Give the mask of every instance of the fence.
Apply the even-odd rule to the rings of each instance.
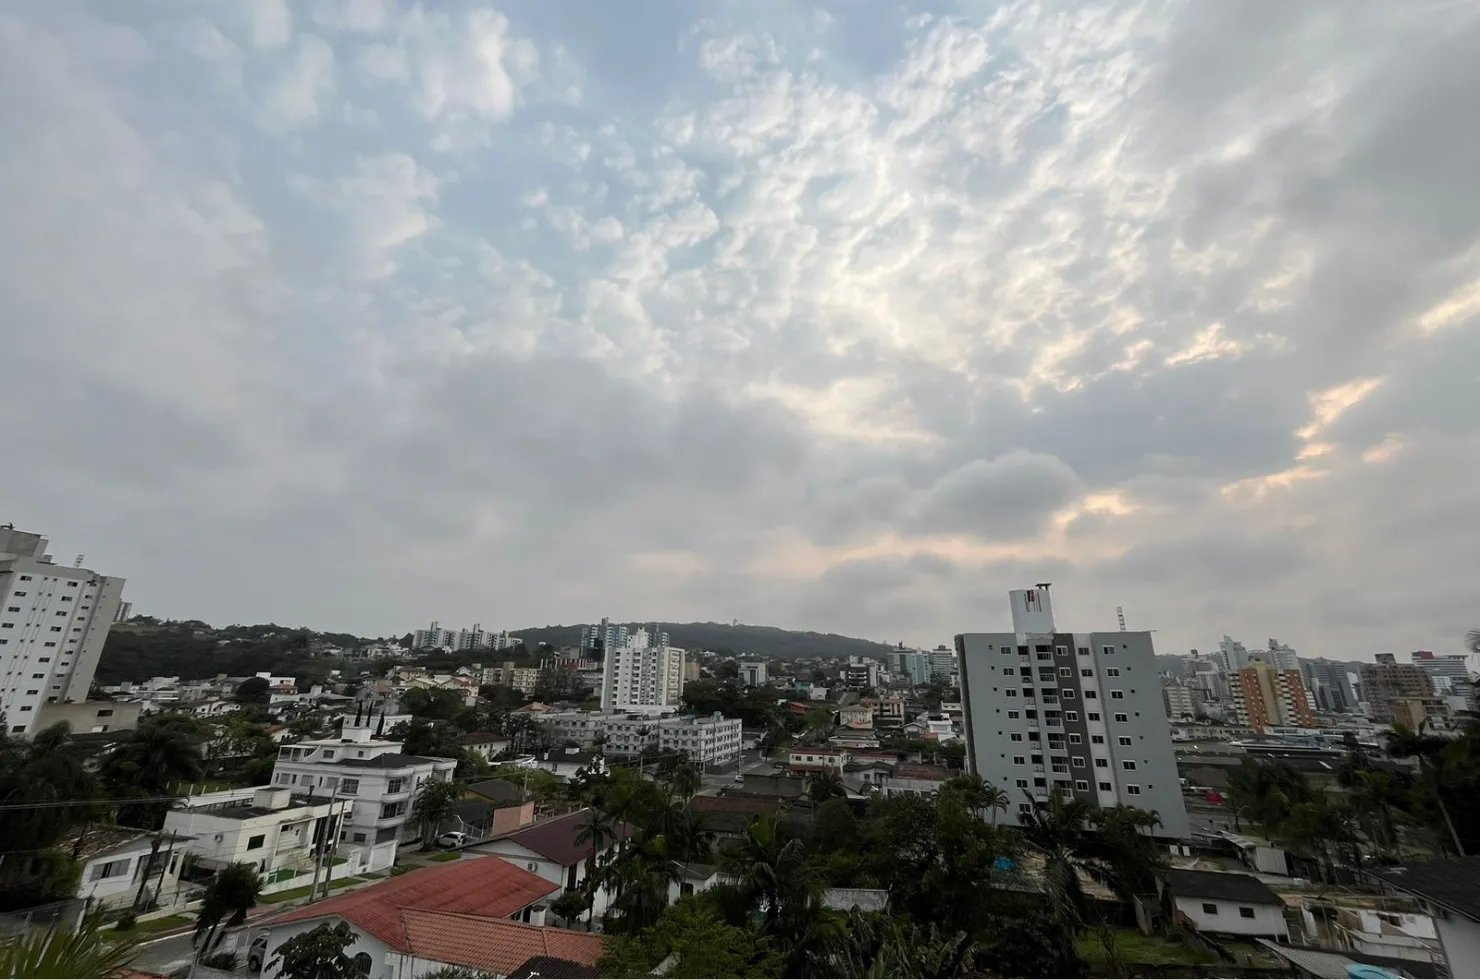
[[[0,937],[8,938],[19,935],[33,929],[49,929],[55,927],[67,933],[74,932],[85,915],[89,902],[85,899],[69,899],[12,911],[0,914]]]

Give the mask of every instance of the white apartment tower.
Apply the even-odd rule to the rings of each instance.
[[[606,649],[603,661],[601,708],[604,713],[678,706],[684,683],[685,654],[681,648],[650,644],[646,630],[638,629],[625,645]]]
[[[1056,791],[1103,806],[1124,804],[1156,812],[1161,822],[1155,836],[1181,839],[1189,833],[1151,634],[1145,631],[1067,633],[1056,631],[1048,585],[1010,592],[1014,632],[963,634],[956,636],[969,770],[1008,792],[1012,805],[1005,819],[1016,822],[1019,814]]]
[[[118,613],[124,581],[81,567],[81,555],[74,566],[57,566],[46,552],[48,540],[38,534],[20,531],[10,524],[0,526],[0,710],[11,733],[24,734],[32,732],[44,704],[85,701],[110,628]]]

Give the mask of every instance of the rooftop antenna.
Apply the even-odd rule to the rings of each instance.
[[[85,554],[79,554],[75,557],[73,568],[81,568],[85,558]]]
[[[1119,631],[1123,632],[1126,631],[1126,623],[1123,611],[1123,607],[1117,605],[1116,609],[1119,625]]]

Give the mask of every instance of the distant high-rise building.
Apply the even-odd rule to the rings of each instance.
[[[638,630],[632,641],[622,646],[606,649],[603,661],[602,710],[608,712],[679,705],[685,681],[685,653],[683,649],[648,645],[646,630]]]
[[[1468,658],[1463,654],[1437,655],[1430,651],[1416,651],[1410,654],[1411,664],[1423,670],[1432,677],[1443,677],[1469,679]]]
[[[930,654],[919,651],[896,651],[892,656],[889,666],[908,681],[913,686],[925,686],[931,682],[933,670]]]
[[[433,621],[428,629],[415,631],[413,635],[413,649],[456,649],[458,641],[458,632],[450,629],[442,629],[437,621]]]
[[[1245,645],[1233,639],[1226,634],[1220,641],[1218,652],[1215,656],[1219,659],[1224,673],[1231,677],[1248,665],[1249,655]]]
[[[957,673],[958,667],[956,651],[938,648],[930,653],[931,675],[933,680],[942,680],[947,681]]]
[[[582,629],[581,646],[586,649],[613,649],[628,646],[628,630],[626,626],[613,624],[604,616],[600,623],[586,626]]]
[[[19,531],[9,524],[0,526],[0,678],[0,711],[10,732],[20,734],[33,732],[44,705],[85,701],[109,631],[118,614],[125,579],[103,575],[81,566],[81,556],[75,566],[57,566],[46,552],[48,540],[39,534]]]
[[[1362,664],[1359,669],[1360,696],[1374,721],[1391,721],[1394,717],[1392,702],[1396,700],[1433,698],[1435,694],[1433,679],[1427,671],[1411,664],[1398,664],[1393,653],[1376,654],[1376,664]]]
[[[1348,663],[1332,661],[1325,658],[1301,659],[1300,668],[1309,694],[1316,710],[1332,712],[1345,712],[1354,710],[1359,701],[1352,680],[1352,667]]]
[[[1239,722],[1261,732],[1273,727],[1315,727],[1316,720],[1311,710],[1299,670],[1282,670],[1265,661],[1253,660],[1235,676],[1232,686],[1235,708]]]
[[[1277,669],[1287,671],[1300,669],[1299,659],[1295,650],[1286,645],[1282,644],[1275,638],[1270,638],[1268,642],[1270,661]]]
[[[1169,682],[1162,685],[1162,693],[1168,719],[1175,722],[1194,718],[1198,701],[1194,699],[1198,689],[1186,686],[1180,682]]]
[[[1190,834],[1150,631],[1057,632],[1047,585],[1009,593],[1015,632],[961,634],[956,637],[969,769],[1007,792],[1015,805],[1005,817],[1010,822],[1055,791],[1102,806],[1126,804],[1157,812],[1162,822],[1156,834],[1179,839]]]

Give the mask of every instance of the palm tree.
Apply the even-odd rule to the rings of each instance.
[[[668,778],[669,787],[680,799],[686,802],[694,796],[702,785],[700,773],[692,765],[684,764],[675,768]]]
[[[262,884],[260,876],[251,864],[235,863],[221,870],[206,888],[198,914],[193,943],[200,955],[209,954],[224,935],[221,928],[232,929],[244,923],[249,910],[257,904]]]
[[[429,779],[417,794],[414,809],[421,825],[422,849],[427,850],[435,847],[435,840],[443,823],[454,814],[461,791],[457,785],[449,781]]]
[[[9,804],[36,803],[52,804],[69,800],[94,800],[104,796],[78,747],[70,738],[70,727],[63,722],[37,732],[27,741],[17,740],[0,730],[0,798]],[[49,806],[6,811],[0,821],[0,835],[7,850],[22,851],[43,849],[56,841],[71,828],[99,815],[98,808],[87,803],[73,806]]]
[[[138,955],[135,944],[127,940],[107,942],[101,937],[101,917],[95,914],[88,917],[77,931],[69,934],[54,925],[48,930],[23,933],[0,945],[0,976],[46,978],[106,977],[118,975]]]
[[[960,794],[964,802],[971,811],[979,815],[984,811],[990,811],[993,825],[997,823],[997,811],[1005,812],[1010,804],[1010,798],[1006,791],[999,788],[976,773],[972,773],[954,777],[947,781],[943,788]]]
[[[103,764],[100,775],[111,795],[123,801],[119,809],[118,822],[144,824],[150,829],[158,829],[168,805],[156,799],[175,793],[181,784],[198,781],[203,775],[200,728],[194,719],[159,717],[142,721],[132,735],[111,753]],[[150,803],[127,803],[130,797],[155,798]]]
[[[1385,771],[1357,770],[1354,774],[1353,797],[1360,810],[1371,817],[1370,835],[1385,846],[1395,848],[1398,859],[1402,860],[1402,845],[1393,815],[1393,808],[1401,805],[1404,794],[1394,782],[1391,774]]]
[[[1390,755],[1399,758],[1417,757],[1421,775],[1433,794],[1443,822],[1458,856],[1464,856],[1464,849],[1444,800],[1441,785],[1442,752],[1449,744],[1448,740],[1428,733],[1428,719],[1424,719],[1416,731],[1400,723],[1394,724],[1392,730],[1386,734],[1387,750]]]
[[[808,781],[807,792],[809,798],[815,802],[823,802],[834,797],[846,797],[846,790],[840,773],[831,767],[827,767],[812,775]]]
[[[575,838],[577,845],[586,845],[590,848],[586,861],[585,890],[588,898],[589,910],[587,921],[588,931],[592,928],[594,913],[594,899],[602,879],[600,859],[603,853],[617,838],[617,823],[603,811],[595,808],[588,808],[586,822],[580,827]]]
[[[739,848],[726,852],[722,866],[750,907],[762,909],[765,928],[769,932],[780,932],[786,916],[797,907],[804,906],[820,895],[820,887],[807,871],[802,842],[798,839],[783,841],[771,819],[760,817],[750,825]]]
[[[612,924],[616,930],[634,936],[655,924],[668,904],[670,886],[682,882],[682,867],[670,855],[666,839],[660,833],[642,838],[628,846],[612,866],[613,877],[622,884],[610,910],[618,914]]]

